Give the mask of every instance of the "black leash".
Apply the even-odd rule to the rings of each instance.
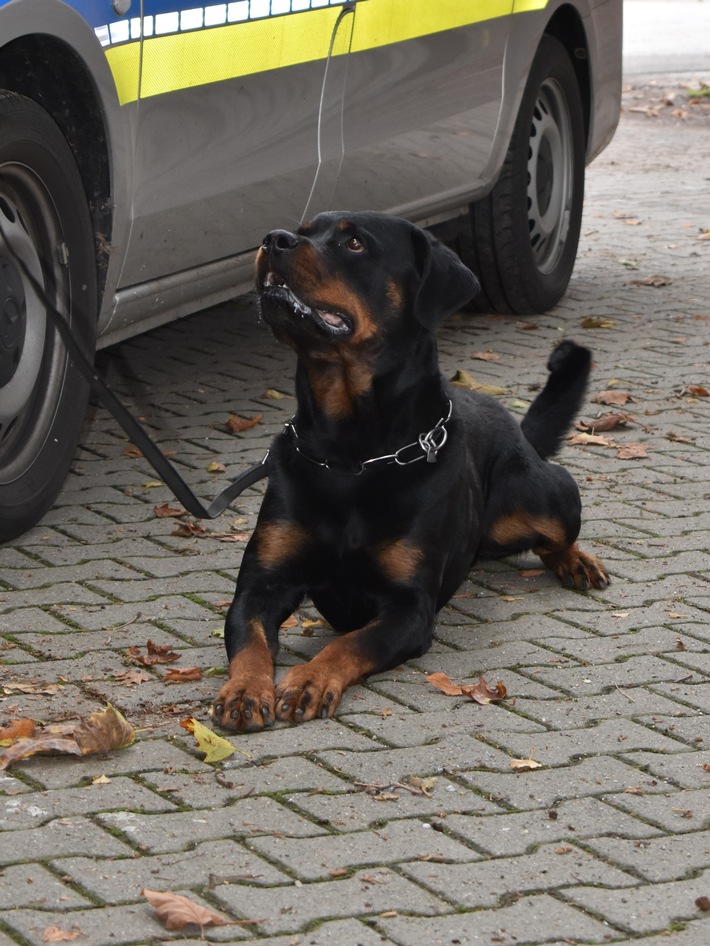
[[[92,391],[113,416],[130,439],[188,512],[197,518],[213,519],[220,515],[234,499],[246,489],[261,479],[268,477],[268,450],[261,462],[241,473],[206,507],[199,499],[144,429],[102,378],[85,354],[71,327],[58,310],[50,301],[43,287],[10,245],[0,227],[0,237],[5,249],[22,271],[45,308],[48,318],[79,371],[88,382]]]

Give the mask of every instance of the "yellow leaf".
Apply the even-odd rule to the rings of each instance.
[[[197,749],[205,754],[204,762],[211,764],[227,758],[237,751],[235,747],[225,739],[219,736],[194,718],[190,717],[180,721],[181,727],[193,734],[197,742]]]
[[[515,771],[528,771],[542,767],[542,764],[532,759],[528,758],[529,759],[512,759],[509,766]]]

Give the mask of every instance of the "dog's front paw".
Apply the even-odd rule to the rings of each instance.
[[[340,702],[344,688],[342,681],[334,674],[327,673],[324,668],[316,668],[310,663],[291,668],[276,689],[276,715],[278,719],[298,723],[316,718],[326,718],[331,717]]]
[[[272,725],[275,718],[275,691],[273,682],[270,677],[245,680],[239,676],[232,676],[220,690],[212,706],[211,714],[213,721],[224,729],[245,731],[252,730],[259,730]]]
[[[600,589],[606,588],[610,583],[610,577],[605,567],[599,559],[592,555],[581,551],[575,543],[564,551],[547,552],[540,552],[540,557],[543,562],[558,578],[563,585],[579,590]]]

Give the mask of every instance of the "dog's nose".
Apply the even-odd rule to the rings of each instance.
[[[262,243],[263,249],[267,251],[286,251],[294,249],[300,243],[300,239],[297,235],[285,230],[277,229],[267,234]]]

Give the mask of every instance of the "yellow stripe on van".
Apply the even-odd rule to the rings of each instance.
[[[148,97],[327,58],[334,26],[343,9],[341,4],[272,17],[147,38],[143,42],[143,61],[139,64],[140,44],[136,41],[105,49],[122,105],[138,98],[138,75],[140,66],[140,97]],[[350,50],[358,52],[476,23],[511,14],[514,7],[528,9],[546,5],[547,0],[362,0],[356,6]],[[351,30],[340,30],[333,51],[334,56],[347,53]]]

